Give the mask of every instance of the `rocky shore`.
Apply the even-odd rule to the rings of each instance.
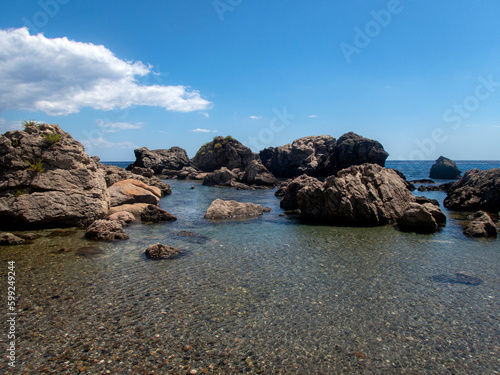
[[[278,188],[275,195],[281,199],[280,207],[287,211],[294,211],[304,221],[346,226],[398,225],[401,230],[427,233],[436,231],[446,224],[446,217],[437,202],[413,195],[414,186],[401,172],[383,167],[388,154],[380,143],[352,133],[345,134],[338,139],[325,135],[300,138],[287,145],[264,149],[258,155],[232,137],[217,137],[200,148],[192,160],[180,147],[152,151],[145,147],[135,150],[136,161],[126,169],[102,164],[97,157],[91,157],[85,153],[83,146],[56,125],[26,123],[25,130],[8,132],[0,136],[0,217],[3,229],[18,229],[80,226],[87,227],[86,238],[102,240],[127,239],[122,229],[133,221],[152,222],[166,222],[176,220],[175,216],[158,207],[161,198],[172,193],[171,187],[160,179],[173,178],[202,180],[204,185],[248,189]],[[434,187],[447,191],[444,207],[457,211],[481,211],[464,233],[473,237],[493,236],[490,213],[494,218],[500,209],[500,168],[485,171],[469,170],[457,181]],[[206,219],[223,219],[258,216],[268,210],[258,205],[218,199],[214,201],[205,214]],[[440,157],[432,167],[431,174],[434,178],[457,177],[461,173],[451,160]],[[11,236],[3,234],[2,243],[8,244],[23,243]],[[277,178],[291,177],[280,184]]]

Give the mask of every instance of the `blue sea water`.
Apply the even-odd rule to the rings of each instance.
[[[294,215],[284,215],[272,190],[243,191],[204,186],[199,182],[170,180],[172,194],[160,200],[160,206],[177,216],[178,221],[150,225],[134,224],[125,229],[130,240],[98,245],[101,255],[82,257],[73,249],[97,245],[82,238],[82,231],[50,232],[32,244],[1,249],[0,261],[15,259],[20,275],[17,286],[20,291],[18,333],[23,339],[18,350],[21,373],[43,369],[48,373],[125,373],[140,372],[172,373],[391,374],[493,374],[500,372],[500,335],[499,331],[500,291],[500,246],[498,240],[476,240],[463,236],[464,214],[443,209],[448,219],[446,227],[436,233],[427,235],[400,232],[396,227],[353,228],[302,224]],[[254,219],[211,222],[203,217],[206,208],[216,198],[258,203],[272,208],[271,212]],[[167,261],[149,261],[144,256],[144,247],[157,242],[181,248],[184,255]],[[391,161],[386,166],[401,170],[409,180],[427,178],[432,161],[417,162]],[[470,162],[456,162],[460,169],[500,167],[500,161]],[[458,272],[480,279],[479,285],[442,281],[453,280]],[[443,202],[445,192],[424,192],[428,196]]]

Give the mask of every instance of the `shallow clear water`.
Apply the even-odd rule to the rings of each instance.
[[[403,233],[391,226],[372,228],[346,228],[300,224],[294,216],[283,216],[273,190],[247,191],[207,187],[191,182],[171,181],[173,194],[161,200],[161,206],[177,216],[177,222],[148,225],[136,224],[125,229],[131,240],[109,244],[93,243],[82,239],[83,231],[67,231],[68,236],[43,237],[28,245],[0,248],[1,265],[6,270],[8,260],[16,260],[19,315],[17,325],[19,341],[16,373],[134,373],[189,373],[194,370],[198,373],[369,374],[494,374],[500,372],[499,298],[500,248],[498,240],[471,240],[462,235],[461,214],[446,211],[449,221],[442,231],[429,235]],[[257,203],[273,208],[271,212],[255,219],[219,222],[204,220],[203,215],[210,202],[217,197]],[[147,260],[143,254],[146,246],[157,242],[179,247],[185,254],[175,259],[160,261]],[[438,282],[433,276],[442,274],[453,276],[459,271],[477,277],[484,281],[478,285]],[[102,254],[79,256],[74,249],[89,245],[100,247]],[[428,192],[428,196],[443,200],[443,192]],[[196,237],[178,235],[181,230],[197,233]],[[0,371],[9,371],[2,361]],[[2,332],[6,332],[6,323],[2,321]]]

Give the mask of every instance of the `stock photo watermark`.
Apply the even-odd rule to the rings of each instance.
[[[451,130],[456,131],[462,127],[464,121],[470,118],[472,114],[480,109],[481,103],[491,98],[500,86],[500,81],[495,81],[491,73],[485,78],[483,75],[478,77],[478,83],[474,90],[473,94],[467,96],[461,101],[452,105],[451,107],[444,111],[442,118],[444,122],[452,124],[444,129],[440,127],[434,128],[429,137],[415,140],[416,148],[409,155],[409,160],[425,160],[436,150],[438,145],[447,141],[448,137],[447,132]]]
[[[224,21],[225,17],[224,14],[228,12],[233,12],[235,8],[242,4],[243,0],[213,0],[212,4],[221,22]]]
[[[16,361],[16,320],[17,316],[16,305],[17,304],[16,297],[16,268],[15,261],[8,261],[7,272],[7,320],[7,354],[8,366],[12,368],[15,367]]]
[[[271,144],[274,139],[275,134],[279,133],[285,130],[287,125],[289,125],[291,120],[295,119],[297,115],[288,113],[286,107],[283,107],[282,112],[275,108],[273,111],[274,116],[270,120],[268,126],[260,129],[256,136],[249,136],[246,141],[245,144],[254,149],[259,150],[263,149],[267,145]]]
[[[46,27],[50,19],[56,17],[59,12],[62,5],[68,4],[70,0],[41,0],[37,3],[41,10],[36,11],[30,18],[22,17],[23,24],[33,33],[38,33],[40,28]]]
[[[378,11],[374,10],[370,12],[372,19],[366,23],[363,27],[356,26],[354,29],[355,34],[351,43],[341,42],[339,46],[347,63],[352,63],[352,54],[360,54],[364,48],[368,47],[374,38],[379,36],[383,29],[387,28],[393,19],[393,17],[399,14],[404,10],[404,6],[402,5],[400,0],[389,0],[385,8]]]

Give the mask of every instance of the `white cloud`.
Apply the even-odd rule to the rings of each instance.
[[[96,121],[99,127],[101,127],[105,133],[114,133],[123,130],[135,129],[139,129],[143,127],[144,123],[140,122],[135,123],[135,124],[124,122],[105,122],[105,121],[101,119],[97,119]]]
[[[187,112],[210,109],[211,103],[200,96],[199,92],[184,86],[141,85],[136,79],[154,73],[151,66],[147,66],[141,62],[124,61],[116,57],[110,50],[103,46],[69,40],[65,37],[50,39],[41,34],[31,36],[27,28],[0,30],[0,110],[16,110],[43,111],[50,115],[66,115],[79,112],[80,108],[87,107],[100,110],[124,109],[134,105],[159,106],[171,111]]]
[[[316,118],[319,116],[315,115],[310,115],[307,117],[312,118]]]
[[[4,118],[0,118],[0,132],[2,133],[13,130],[23,130],[22,121],[8,121]]]
[[[213,130],[197,128],[196,129],[188,130],[191,132],[204,132],[202,133],[218,132],[218,130]]]
[[[249,118],[255,120],[260,119],[263,117],[261,116],[251,115],[253,116],[249,116]]]
[[[140,147],[130,142],[111,142],[103,138],[99,137],[97,138],[92,138],[83,140],[79,140],[85,147],[87,153],[91,152],[95,148],[104,148],[127,149],[135,149]]]
[[[209,113],[205,112],[203,112],[202,115],[206,117],[204,118],[209,118]]]
[[[493,126],[489,126],[492,128],[500,128],[500,125],[491,125]]]

